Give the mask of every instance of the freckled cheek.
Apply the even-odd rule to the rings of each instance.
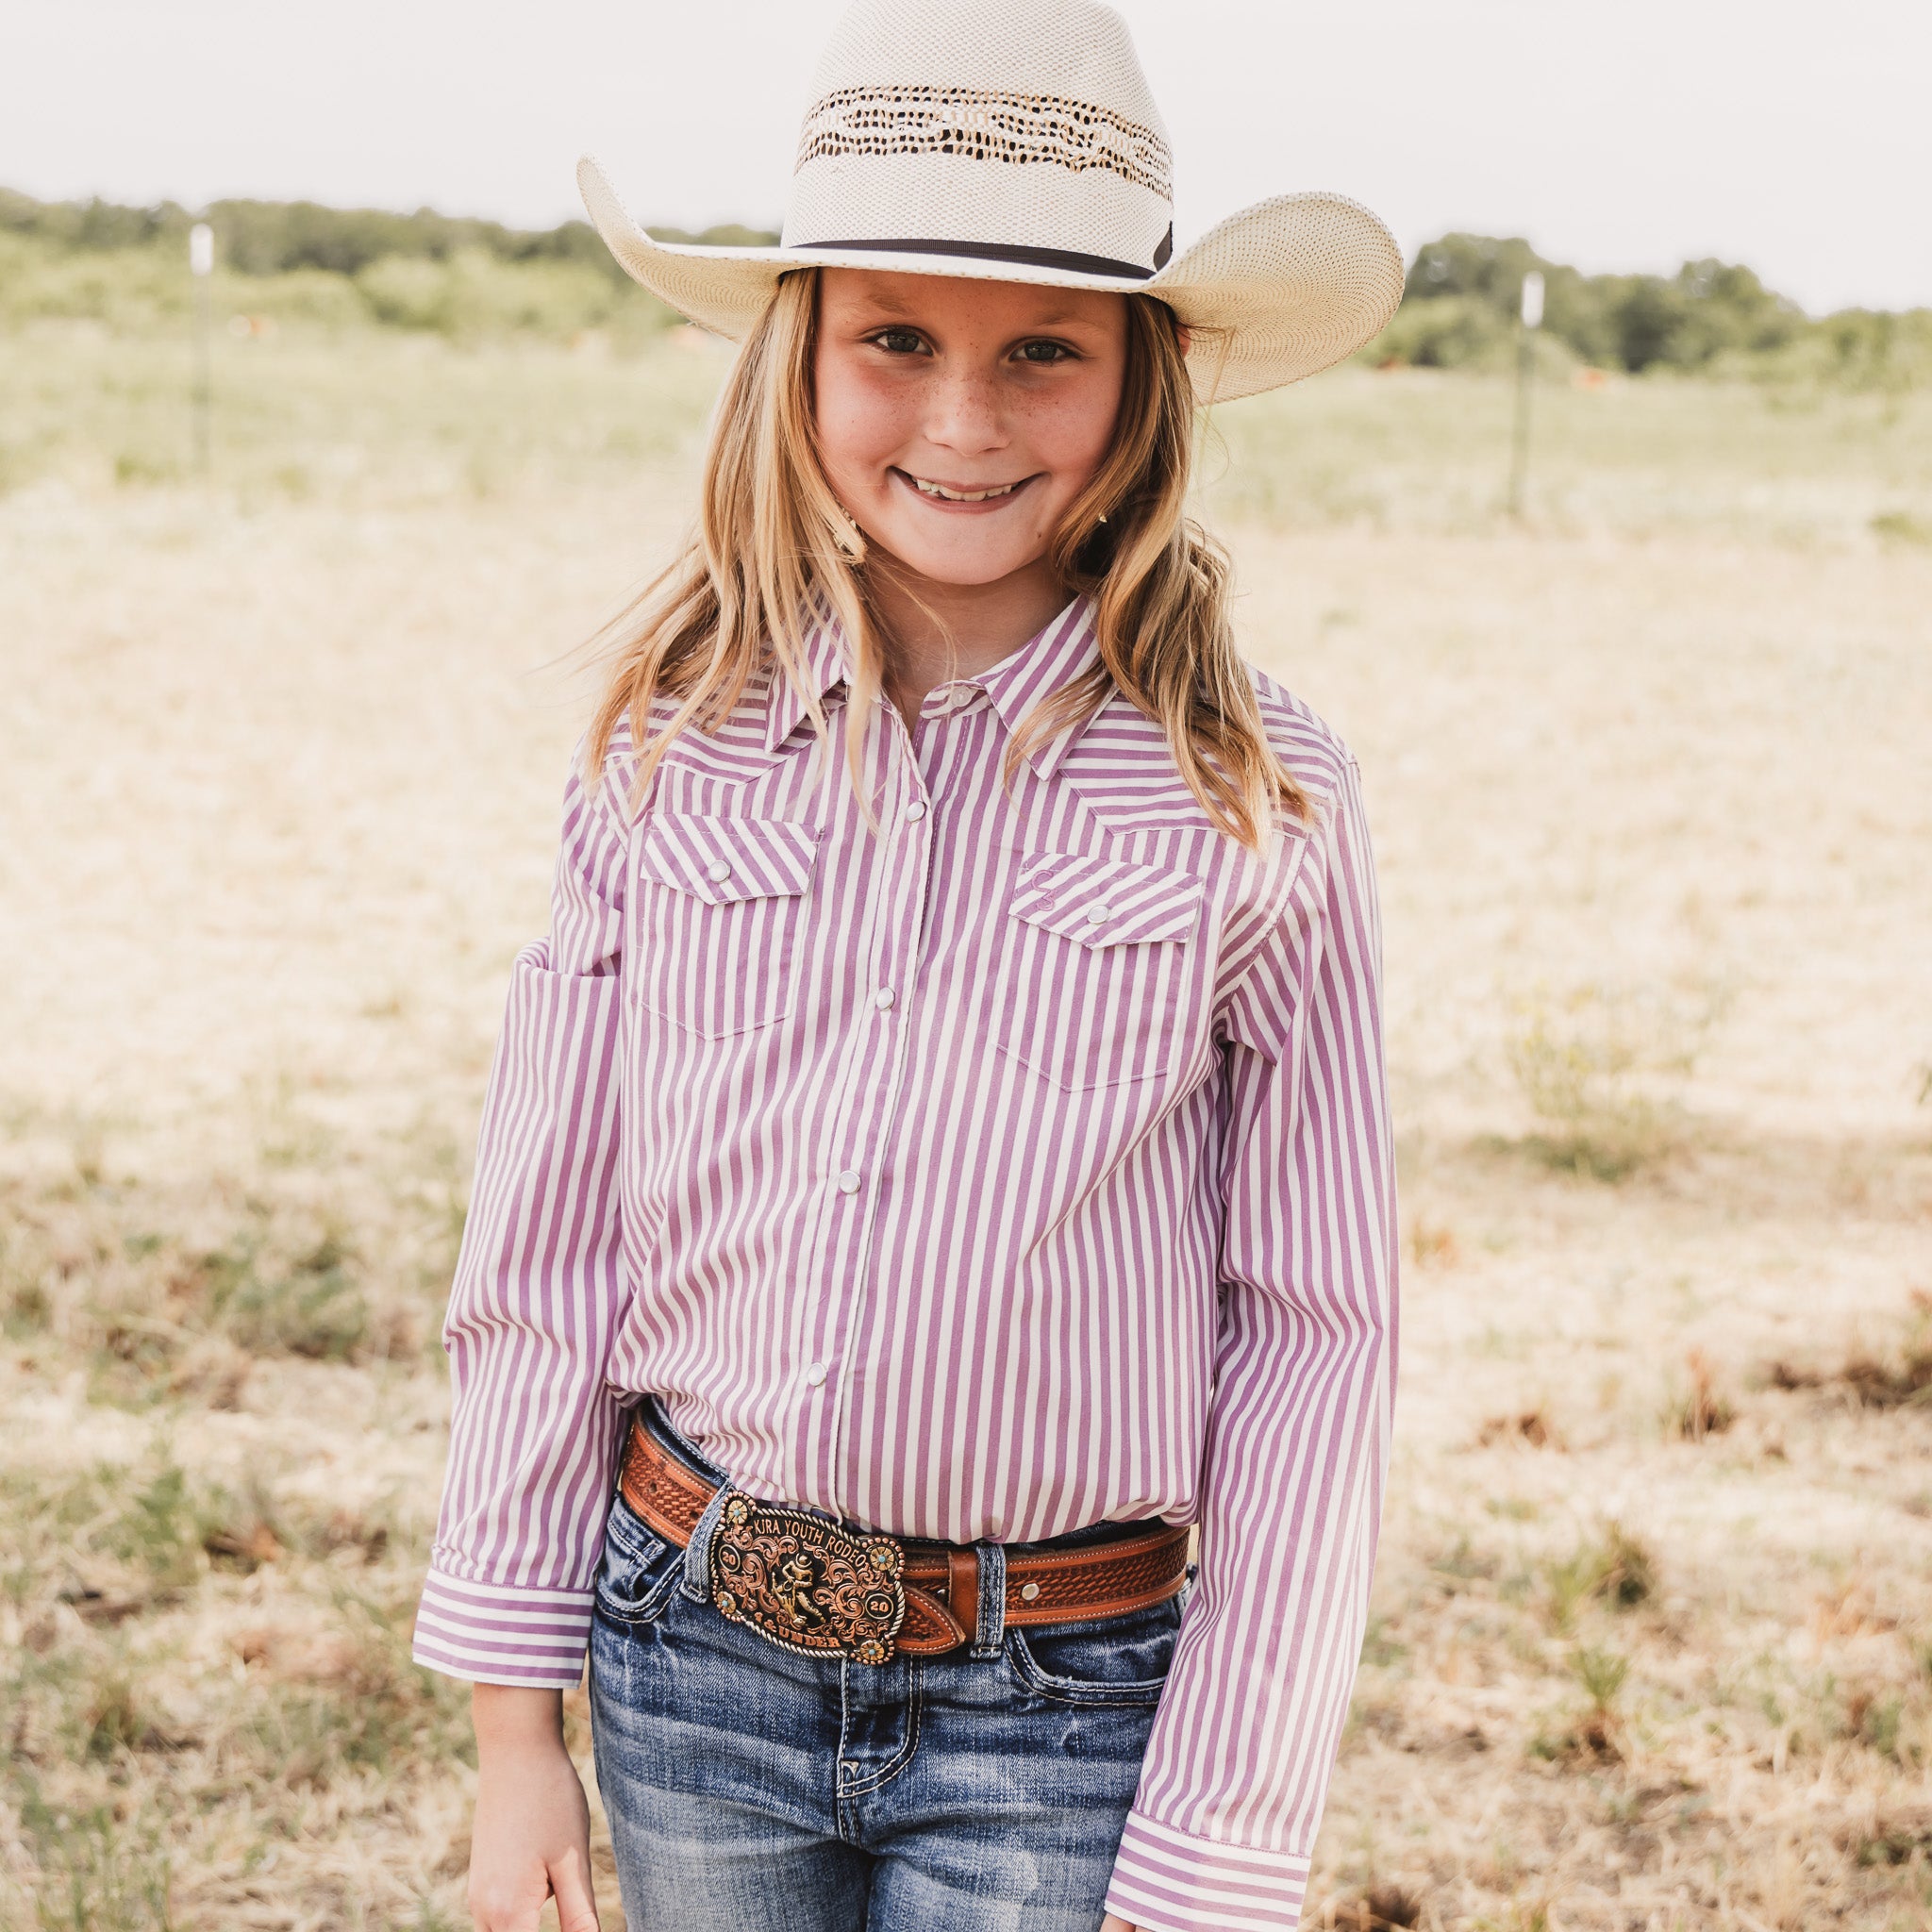
[[[847,380],[822,387],[817,410],[820,453],[828,474],[855,487],[879,489],[885,482],[884,471],[904,445],[916,420],[916,411],[908,411],[905,398],[890,391],[875,389],[860,381]]]
[[[1111,441],[1115,408],[1094,406],[1085,398],[1056,398],[1024,406],[1014,410],[1011,419],[1017,440],[1029,451],[1035,467],[1054,472],[1057,481],[1079,488],[1101,464]]]

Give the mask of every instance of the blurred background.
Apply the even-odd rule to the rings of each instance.
[[[1388,218],[1412,264],[1402,311],[1350,366],[1211,415],[1197,506],[1236,554],[1245,647],[1341,730],[1363,765],[1381,863],[1407,1279],[1403,1408],[1374,1618],[1311,1893],[1310,1923],[1355,1928],[1918,1928],[1932,1921],[1932,223],[1931,12],[1895,0],[1846,4],[1333,8],[1126,3],[1176,148],[1181,242],[1269,192],[1335,187]],[[544,923],[558,792],[595,674],[580,647],[676,540],[726,352],[628,284],[573,209],[572,166],[591,147],[658,233],[741,241],[776,227],[808,76],[836,6],[335,8],[75,4],[10,21],[0,143],[0,1927],[458,1927],[473,1768],[463,1691],[409,1666],[407,1641],[443,1459],[446,1387],[437,1336],[509,958]]]

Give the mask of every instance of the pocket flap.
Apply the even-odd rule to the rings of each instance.
[[[1021,866],[1019,887],[1010,908],[1013,917],[1092,947],[1187,940],[1196,924],[1204,891],[1203,881],[1188,874],[1104,858],[1041,853],[1025,858]]]
[[[641,870],[643,877],[714,905],[802,894],[808,889],[818,834],[809,827],[788,821],[665,813],[651,819],[641,842]]]

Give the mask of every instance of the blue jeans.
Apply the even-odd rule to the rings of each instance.
[[[613,1505],[597,1589],[590,1663],[595,1760],[630,1932],[1095,1932],[1180,1619],[1179,1600],[1109,1623],[1003,1630],[996,1607],[983,1613],[974,1645],[941,1657],[897,1657],[882,1667],[795,1655],[720,1615],[702,1595],[702,1568],[658,1539],[620,1498]]]

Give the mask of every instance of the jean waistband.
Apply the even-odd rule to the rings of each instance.
[[[658,1444],[688,1468],[710,1482],[721,1485],[729,1482],[728,1474],[706,1457],[668,1422],[656,1396],[647,1393],[641,1400],[636,1413],[638,1420]]]
[[[637,1409],[638,1420],[658,1443],[694,1473],[712,1484],[726,1485],[732,1478],[668,1423],[655,1395],[644,1394]],[[1125,1522],[1105,1521],[1036,1542],[1006,1544],[1010,1554],[1083,1547],[1145,1532],[1158,1525],[1158,1518]]]

